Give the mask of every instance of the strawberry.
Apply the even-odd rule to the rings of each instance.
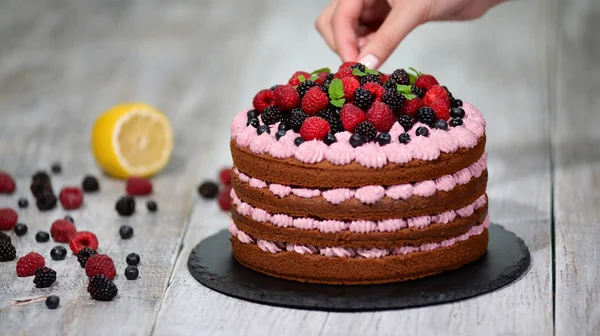
[[[421,74],[417,79],[415,83],[415,86],[428,90],[434,86],[439,84],[437,80],[431,75],[425,74]]]
[[[1,171],[0,172],[0,194],[11,194],[15,191],[16,187],[15,181],[14,180],[8,173]]]
[[[369,109],[367,113],[367,120],[375,127],[377,131],[382,132],[387,132],[391,129],[394,124],[396,120],[394,116],[393,112],[387,104],[380,102],[375,101]]]
[[[296,86],[300,84],[300,81],[298,77],[301,75],[304,76],[304,79],[307,80],[311,77],[311,74],[307,72],[301,71],[296,71],[288,81],[288,85],[289,84],[293,86]]]
[[[329,105],[329,99],[327,95],[318,87],[314,87],[309,89],[303,98],[301,104],[303,110],[309,115],[314,115],[319,112],[325,108]]]
[[[286,85],[281,85],[275,88],[274,93],[274,97],[275,105],[284,111],[288,111],[298,106],[300,102],[300,98],[299,94],[293,85],[288,84]]]
[[[17,223],[18,219],[18,215],[16,211],[10,208],[0,208],[0,230],[11,230]]]
[[[37,269],[45,266],[45,260],[43,256],[35,252],[31,252],[26,255],[18,259],[16,266],[16,272],[19,277],[24,277],[33,276]]]
[[[381,101],[382,97],[382,95],[385,93],[385,89],[380,84],[373,82],[368,82],[361,86],[363,88],[369,91],[372,95],[376,97],[375,100],[377,101]]]
[[[304,122],[301,127],[300,134],[303,139],[307,141],[316,139],[319,140],[323,140],[325,136],[330,130],[330,125],[326,120],[319,117],[308,117]]]
[[[342,81],[344,89],[344,97],[348,103],[350,101],[354,98],[354,92],[360,85],[359,81],[353,76],[349,76],[344,78],[343,77]]]
[[[269,106],[275,105],[274,104],[274,94],[272,90],[266,90],[266,89],[258,92],[253,99],[253,106],[254,108],[258,113],[262,113],[263,110]]]
[[[416,97],[410,100],[406,100],[400,109],[400,114],[404,114],[412,116],[416,116],[418,109],[422,107],[423,105],[422,101],[420,98]]]
[[[353,69],[349,67],[345,68],[343,68],[338,71],[334,76],[334,78],[342,79],[348,77],[354,77],[352,73],[353,71]]]
[[[350,132],[354,132],[356,125],[363,121],[367,120],[367,117],[363,110],[352,104],[348,103],[343,106],[340,112],[341,121],[343,126],[345,130]]]
[[[53,222],[51,226],[50,232],[53,239],[57,242],[67,243],[75,235],[77,231],[75,226],[71,221],[60,219]]]
[[[430,88],[426,93],[423,99],[424,105],[432,108],[435,112],[437,119],[448,120],[450,116],[449,112],[450,108],[450,100],[448,96],[447,92],[442,86],[436,85]]]

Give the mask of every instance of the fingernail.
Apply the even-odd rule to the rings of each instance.
[[[376,69],[379,64],[379,61],[376,56],[375,56],[371,54],[367,54],[358,62],[361,63],[367,67],[371,69]]]

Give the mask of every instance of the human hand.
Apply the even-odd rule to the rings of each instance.
[[[333,0],[318,18],[315,25],[330,47],[339,54],[343,62],[352,61],[358,61],[373,69],[379,68],[408,34],[419,25],[431,21],[456,20],[468,20],[481,17],[487,10],[504,0]]]

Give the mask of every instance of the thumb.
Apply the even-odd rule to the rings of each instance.
[[[404,8],[394,7],[378,30],[374,32],[369,42],[363,47],[359,56],[359,62],[372,69],[378,69],[393,52],[404,38],[409,33],[420,24],[419,18],[422,16],[414,12],[418,7],[409,5]]]

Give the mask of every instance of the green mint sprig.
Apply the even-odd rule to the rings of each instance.
[[[331,82],[328,89],[328,93],[330,100],[331,104],[337,107],[342,107],[345,102],[344,93],[344,88],[343,83],[340,79],[336,78],[331,81]]]
[[[331,70],[329,68],[325,67],[323,68],[321,68],[316,70],[310,73],[314,75],[317,74],[325,72],[330,73],[331,73]]]
[[[417,97],[417,96],[412,93],[411,85],[406,85],[396,84],[397,91],[403,95],[407,100],[411,100]]]
[[[306,79],[304,75],[299,75],[298,78],[299,82],[302,83],[306,81]]]

